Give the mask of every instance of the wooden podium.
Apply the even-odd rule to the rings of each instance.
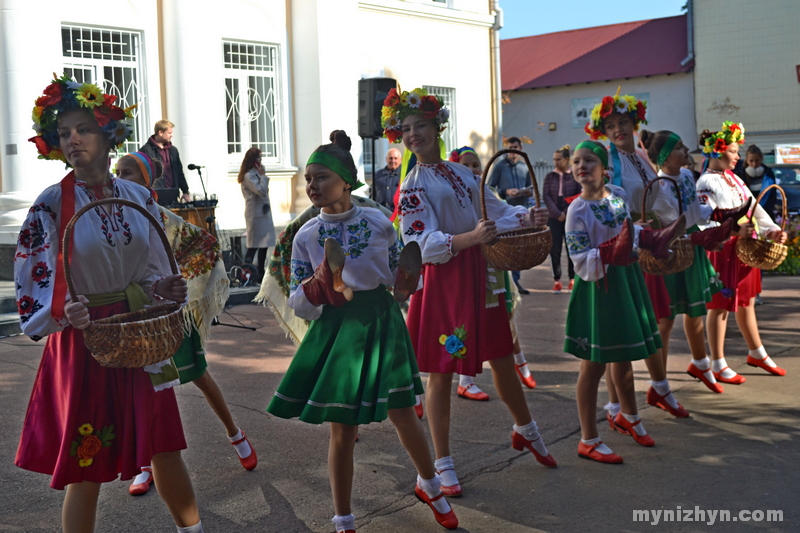
[[[186,207],[168,208],[173,212],[188,222],[194,225],[204,229],[216,238],[217,237],[215,220],[215,207]],[[210,217],[211,222],[210,223],[205,220]]]

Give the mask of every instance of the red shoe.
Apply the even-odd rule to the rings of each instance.
[[[521,382],[529,389],[534,389],[536,386],[536,382],[531,372],[528,377],[524,377],[519,369],[527,365],[527,362],[519,365],[515,365],[515,369]]]
[[[244,441],[248,442],[250,446],[251,451],[250,455],[245,458],[239,457],[240,463],[246,470],[250,471],[256,468],[258,462],[256,452],[254,448],[250,442],[247,438],[244,432],[242,430],[242,438],[238,440],[230,443],[233,445],[239,444]],[[238,458],[238,452],[237,455]]]
[[[568,292],[572,292],[574,285],[574,279],[570,279],[568,286]]]
[[[415,412],[419,419],[422,419],[424,414],[423,405],[421,401],[420,403],[414,406],[414,408]]]
[[[725,383],[738,385],[746,382],[746,378],[737,373],[736,372],[734,378],[726,378],[721,375],[725,369],[730,369],[727,365],[719,372],[712,372],[716,380]]]
[[[523,451],[524,448],[528,448],[532,452],[539,463],[552,468],[557,467],[557,462],[550,453],[545,457],[538,453],[532,445],[532,441],[527,440],[525,437],[513,430],[511,438],[512,438],[512,448],[519,451]]]
[[[432,511],[437,522],[444,527],[448,529],[456,529],[458,526],[458,520],[452,508],[448,512],[443,514],[437,511],[432,502],[436,501],[445,496],[444,492],[437,496],[431,499],[427,495],[417,484],[415,487],[415,494],[418,499],[424,503],[428,504]]]
[[[140,469],[144,472],[150,473],[146,482],[135,484],[131,484],[129,488],[129,493],[132,495],[142,495],[148,492],[151,485],[153,482],[152,468],[148,467]]]
[[[555,281],[552,291],[553,294],[560,294],[562,291],[563,286],[562,285],[560,281]]]
[[[691,362],[687,369],[687,373],[691,376],[699,380],[705,384],[712,392],[718,393],[722,393],[725,389],[717,383],[712,383],[705,377],[704,372],[697,367]]]
[[[625,435],[628,435],[629,433],[621,428],[617,427],[614,422],[614,418],[610,415],[610,412],[606,411],[606,418],[610,429],[613,430],[617,431]]]
[[[635,441],[642,446],[651,447],[655,445],[654,440],[647,434],[639,436],[633,428],[637,425],[641,423],[641,419],[633,423],[628,422],[620,412],[613,421],[618,428],[624,429],[628,434],[632,436]]]
[[[593,445],[589,445],[579,442],[578,449],[578,456],[603,463],[614,464],[619,464],[623,463],[623,458],[615,453],[609,454],[604,454],[597,452],[595,448],[604,443],[601,441]]]
[[[480,401],[489,401],[490,399],[489,395],[483,391],[482,392],[479,388],[477,393],[471,393],[468,389],[472,386],[468,387],[464,387],[459,385],[457,389],[457,395],[460,397],[471,400]]]
[[[768,373],[779,376],[783,376],[786,374],[786,370],[779,367],[771,367],[764,362],[764,360],[760,360],[748,355],[746,362],[750,366],[761,368],[767,371]]]
[[[685,418],[690,416],[690,414],[683,406],[678,403],[678,409],[674,408],[666,401],[664,396],[661,396],[651,385],[646,392],[646,400],[649,405],[655,406],[664,410],[678,418]]]
[[[463,492],[460,483],[457,483],[453,485],[446,485],[442,484],[440,487],[445,496],[450,497],[458,497],[462,496]],[[455,470],[453,469],[446,469],[441,471],[437,470],[436,473],[440,475],[444,472],[448,470]]]

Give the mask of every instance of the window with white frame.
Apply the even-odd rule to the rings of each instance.
[[[450,116],[445,129],[441,135],[444,142],[447,153],[455,149],[459,148],[456,130],[456,99],[455,95],[456,91],[454,88],[431,86],[422,86],[429,94],[434,95],[442,100],[444,106],[448,108],[450,112]]]
[[[227,152],[231,157],[231,161],[238,165],[244,152],[254,146],[261,149],[264,164],[280,164],[283,152],[280,105],[279,50],[277,45],[232,41],[224,40],[223,45],[223,61],[225,76],[226,100]]]
[[[141,33],[137,31],[104,29],[85,26],[61,25],[64,74],[79,82],[87,82],[97,84],[104,93],[118,96],[115,104],[124,109],[137,103],[137,107],[133,111],[133,136],[121,147],[122,152],[136,152],[147,137],[148,126],[143,122],[147,116],[144,108],[146,92],[144,82],[144,72],[141,49]]]

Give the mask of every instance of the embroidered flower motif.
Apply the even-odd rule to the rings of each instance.
[[[420,220],[415,220],[410,226],[404,233],[406,235],[413,236],[420,235],[424,232],[425,228],[425,224]]]
[[[86,467],[91,466],[97,453],[99,453],[102,448],[111,446],[111,442],[115,437],[114,430],[114,426],[104,426],[100,431],[95,431],[93,425],[86,423],[78,427],[79,436],[77,440],[72,441],[70,451],[70,456],[77,456],[79,467]]]
[[[33,268],[31,274],[33,280],[37,283],[40,288],[47,288],[49,285],[49,281],[52,274],[52,270],[48,268],[47,263],[42,261],[37,263]]]
[[[443,345],[446,351],[450,354],[452,358],[463,358],[467,350],[464,341],[466,338],[467,333],[463,325],[460,327],[455,329],[453,334],[449,335],[440,335],[439,339],[439,343]]]
[[[729,299],[733,297],[734,293],[735,292],[731,289],[726,287],[721,290],[721,294],[724,298]]]
[[[627,217],[627,213],[623,200],[617,197],[612,197],[606,202],[591,205],[591,209],[595,217],[604,225],[614,228],[622,224]]]
[[[568,250],[570,254],[577,254],[584,251],[590,247],[590,240],[587,232],[583,231],[574,231],[572,232],[567,232],[565,238]]]
[[[23,296],[17,301],[18,311],[20,315],[20,319],[22,323],[26,323],[36,312],[43,308],[43,305],[31,296],[26,295]]]

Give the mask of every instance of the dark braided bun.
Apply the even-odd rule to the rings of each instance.
[[[340,148],[348,152],[351,150],[352,144],[351,140],[344,130],[333,130],[329,136],[329,140],[334,144]]]

